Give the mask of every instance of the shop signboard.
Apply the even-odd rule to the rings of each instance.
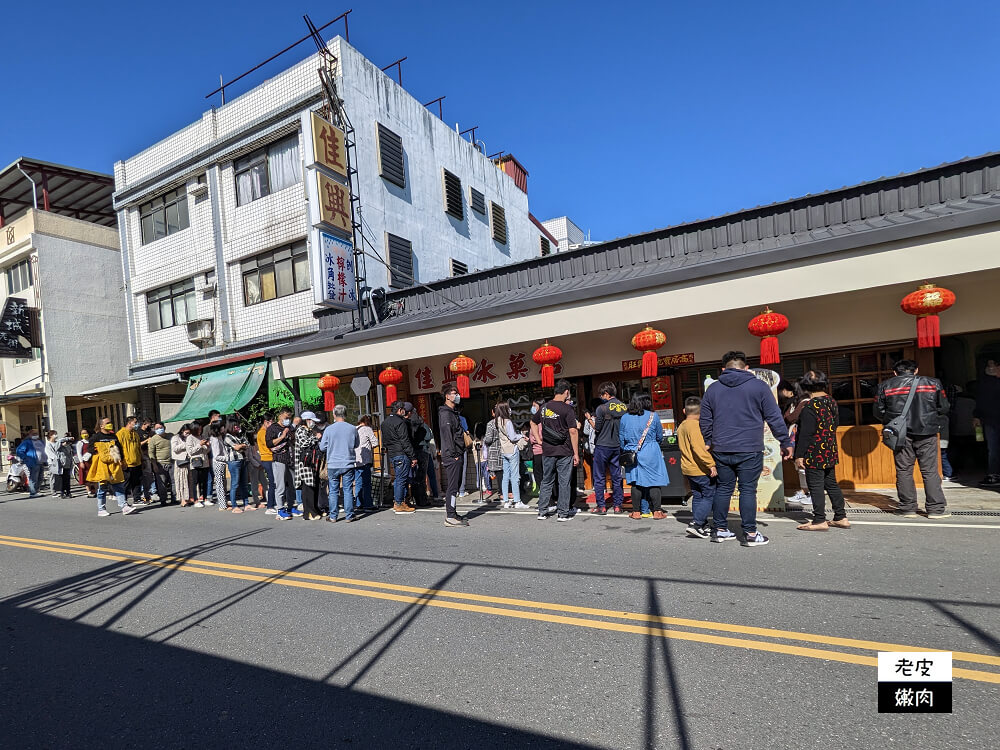
[[[695,357],[694,353],[685,353],[681,354],[666,355],[658,357],[658,367],[675,367],[695,364]],[[631,359],[622,361],[622,371],[626,373],[637,372],[642,369],[642,363],[641,359]]]
[[[314,299],[317,304],[347,310],[355,308],[357,303],[353,245],[348,240],[342,239],[324,231],[314,231],[313,241],[317,251],[313,254],[313,279]]]

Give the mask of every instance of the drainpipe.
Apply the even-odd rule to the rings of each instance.
[[[37,184],[25,170],[20,166],[20,162],[18,162],[18,169],[28,180],[32,184],[33,188],[33,206],[36,211],[38,209],[37,190]]]

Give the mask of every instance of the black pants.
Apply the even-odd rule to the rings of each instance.
[[[308,519],[320,515],[320,510],[317,503],[318,497],[318,487],[303,484],[300,488],[303,506],[303,517]]]
[[[125,471],[126,475],[126,486],[125,491],[127,498],[130,494],[133,504],[139,502],[143,496],[143,470],[141,465],[134,467],[126,467]]]
[[[641,512],[642,500],[644,497],[649,505],[649,511],[654,513],[662,510],[662,495],[660,486],[650,487],[644,487],[637,485],[632,485],[631,494],[631,499],[633,512]]]
[[[927,512],[944,512],[947,504],[943,493],[938,463],[938,435],[929,436],[908,436],[894,455],[894,459],[897,477],[896,486],[901,510],[913,511],[917,509],[917,494],[913,474],[914,463],[918,463],[924,485]]]
[[[63,497],[71,497],[71,486],[72,466],[57,474],[53,472],[53,493],[57,492]]]
[[[196,502],[204,497],[204,489],[207,480],[208,468],[194,468],[189,466],[189,500]]]
[[[543,477],[543,456],[540,454],[534,454],[532,460],[532,473],[535,487],[540,490]]]
[[[465,455],[455,457],[442,455],[441,461],[445,471],[446,480],[445,503],[446,513],[448,517],[453,517],[457,516],[457,496],[460,490],[461,484],[463,466]]]
[[[167,504],[169,501],[169,492],[171,487],[170,468],[170,464],[164,465],[155,459],[150,459],[150,468],[155,488],[161,504]]]
[[[411,496],[415,505],[420,506],[426,506],[428,502],[426,489],[427,469],[429,459],[429,455],[424,450],[418,450],[417,455],[417,465],[411,469],[410,478],[410,482]]]
[[[836,470],[834,466],[827,468],[805,468],[806,482],[810,492],[813,506],[813,523],[818,524],[826,521],[825,512],[825,494],[829,495],[834,514],[834,520],[841,520],[846,518],[845,499],[836,479]]]

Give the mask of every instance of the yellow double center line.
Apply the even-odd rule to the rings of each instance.
[[[706,631],[744,635],[787,641],[843,647],[864,652],[895,651],[943,651],[936,649],[734,624],[493,596],[323,575],[216,562],[47,540],[0,535],[0,545],[131,563],[213,576],[325,591],[397,602],[581,627],[698,642],[876,667],[878,661],[874,655],[817,648],[772,641],[716,635]],[[1000,685],[1000,672],[953,668],[953,676]],[[953,661],[1000,667],[1000,656],[954,651]],[[662,625],[684,627],[692,630],[666,629]]]

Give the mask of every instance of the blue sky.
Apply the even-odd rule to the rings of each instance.
[[[510,151],[528,168],[531,210],[541,219],[567,214],[596,239],[608,239],[916,169],[1000,149],[997,44],[1000,4],[883,0],[828,2],[508,2],[498,5],[463,2],[346,2],[341,6],[307,0],[291,3],[248,0],[235,4],[174,0],[166,5],[130,2],[55,2],[42,4],[14,3],[5,8],[0,70],[3,74],[5,110],[0,120],[0,165],[23,155],[110,173],[115,160],[130,156],[201,116],[221,72],[230,79],[305,34],[303,12],[320,25],[350,7],[351,44],[381,66],[405,55],[402,83],[421,102],[445,95],[445,121],[476,127],[489,152]],[[308,54],[304,44],[257,74],[234,96]]]

